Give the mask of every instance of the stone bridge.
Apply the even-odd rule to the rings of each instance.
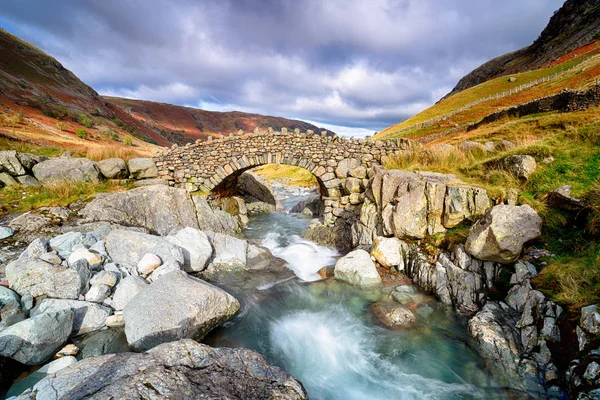
[[[331,223],[335,218],[332,213],[333,208],[327,205],[341,200],[358,204],[367,184],[366,169],[374,165],[382,163],[386,158],[398,152],[411,149],[412,143],[406,139],[398,139],[382,141],[373,141],[362,139],[348,139],[335,136],[329,136],[323,131],[320,136],[311,132],[302,133],[297,130],[292,133],[283,128],[281,132],[256,132],[214,140],[201,141],[183,146],[174,146],[154,154],[153,159],[159,171],[160,177],[168,181],[169,185],[184,188],[191,192],[198,191],[207,192],[234,184],[244,171],[266,164],[282,164],[301,167],[309,171],[316,177],[326,204],[325,220]]]

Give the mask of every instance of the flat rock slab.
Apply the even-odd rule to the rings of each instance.
[[[190,340],[183,340],[173,343],[163,344],[144,354],[124,353],[84,359],[72,366],[44,379],[35,385],[32,392],[21,396],[19,399],[42,399],[47,400],[92,398],[97,399],[156,399],[160,398],[179,399],[308,399],[307,394],[300,382],[277,367],[269,365],[263,357],[256,352],[246,349],[213,348]]]

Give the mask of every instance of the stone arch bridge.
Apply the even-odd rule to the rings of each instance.
[[[309,171],[316,177],[321,189],[321,194],[325,202],[325,220],[330,222],[335,221],[330,204],[342,202],[359,203],[364,191],[368,184],[366,172],[368,168],[376,164],[380,164],[388,157],[398,152],[410,150],[412,145],[408,139],[398,139],[382,141],[373,141],[362,139],[348,139],[335,136],[328,136],[325,131],[320,135],[310,133],[288,132],[284,129],[280,132],[257,132],[213,140],[199,141],[181,146],[174,145],[171,149],[165,149],[154,154],[153,159],[159,171],[159,176],[173,186],[184,188],[191,192],[197,191],[208,192],[236,182],[238,177],[247,170],[266,164],[281,164],[301,167]]]

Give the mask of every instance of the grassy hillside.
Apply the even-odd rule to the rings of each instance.
[[[457,127],[477,122],[490,113],[539,98],[558,93],[566,88],[573,89],[585,89],[595,84],[595,80],[600,74],[600,39],[574,51],[544,68],[518,74],[511,75],[514,81],[509,80],[509,77],[500,77],[473,87],[447,98],[443,99],[431,107],[416,115],[398,124],[388,128],[378,133],[374,138],[383,139],[399,137],[420,138]],[[554,78],[517,91],[520,86],[530,84],[534,81],[549,77]],[[499,98],[492,97],[501,94],[507,94]],[[474,102],[478,103],[462,109]]]

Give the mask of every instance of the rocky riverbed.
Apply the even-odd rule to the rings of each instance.
[[[302,398],[426,397],[441,398],[562,398],[569,392],[588,399],[597,396],[600,374],[597,336],[600,331],[600,314],[596,306],[585,307],[574,336],[561,329],[564,311],[531,285],[537,273],[534,257],[523,251],[540,233],[541,219],[528,206],[500,205],[475,213],[464,207],[476,193],[469,187],[444,200],[453,206],[440,211],[475,220],[466,243],[430,251],[422,241],[397,234],[416,227],[424,232],[445,214],[427,214],[406,226],[397,204],[412,205],[403,195],[435,201],[416,190],[445,182],[442,176],[387,173],[378,169],[369,172],[372,180],[387,183],[366,193],[375,199],[360,206],[361,237],[370,243],[342,252],[300,237],[305,230],[352,240],[353,228],[346,232],[329,229],[316,218],[324,211],[321,199],[296,189],[282,194],[249,177],[239,197],[215,202],[165,185],[150,185],[119,193],[99,195],[89,203],[47,208],[12,217],[6,224],[0,263],[0,382],[7,390],[19,373],[23,375],[8,392],[21,398],[83,398],[87,396],[161,397]],[[571,362],[559,358],[567,341],[576,338],[580,356]],[[246,204],[253,202],[269,205],[249,213]],[[296,211],[264,214],[275,209]],[[415,190],[399,191],[405,183]],[[395,186],[396,198],[387,192]],[[196,343],[203,340],[217,348]]]

